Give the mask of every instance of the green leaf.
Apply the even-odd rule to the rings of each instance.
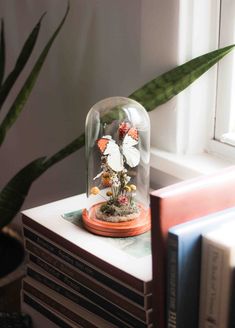
[[[39,176],[42,171],[43,161],[44,163],[45,158],[40,158],[35,160],[25,167],[14,176],[0,193],[0,229],[6,225],[10,223],[10,222],[14,217],[20,209],[23,203],[34,180]]]
[[[5,44],[4,27],[4,23],[2,19],[1,21],[1,25],[0,42],[0,89],[3,81],[5,69]]]
[[[130,95],[129,97],[141,103],[145,107],[147,111],[150,111],[169,100],[187,87],[204,73],[226,55],[232,50],[234,49],[235,45],[231,45],[217,50],[216,50],[198,57],[165,73],[149,82],[139,89]]]
[[[40,173],[42,173],[55,164],[68,156],[84,146],[85,142],[85,135],[83,132],[81,135],[65,147],[52,156],[43,163],[43,167],[42,168],[43,172]]]
[[[22,48],[22,49],[19,55],[14,68],[8,76],[5,81],[2,85],[0,89],[0,110],[2,106],[8,95],[10,91],[17,79],[20,74],[24,68],[32,52],[37,39],[41,24],[42,19],[45,14],[43,14],[38,22],[30,34]]]
[[[65,14],[58,27],[53,34],[44,48],[27,79],[16,98],[11,107],[8,113],[2,123],[0,127],[0,145],[1,145],[9,128],[12,126],[23,109],[26,102],[31,92],[39,74],[41,70],[43,64],[52,45],[55,39],[63,25],[67,16],[69,9],[69,2]]]
[[[3,189],[0,194],[0,229],[6,225],[10,223],[20,209],[24,201],[33,182],[50,167],[65,158],[69,155],[76,151],[84,145],[85,141],[85,136],[86,135],[82,134],[72,142],[68,145],[59,151],[47,160],[45,160],[45,157],[37,159],[25,167],[11,179],[9,183]]]
[[[116,120],[118,120],[120,121],[124,119],[126,115],[126,114],[122,106],[116,106],[114,107],[109,109],[108,112],[105,112],[101,114],[100,120],[103,125],[105,124],[109,124]]]

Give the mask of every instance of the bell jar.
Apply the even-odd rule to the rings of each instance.
[[[83,212],[83,222],[85,227],[91,232],[100,235],[118,237],[131,236],[143,233],[150,229],[149,198],[149,172],[150,150],[150,126],[149,117],[146,111],[142,105],[132,99],[121,97],[112,97],[100,101],[91,108],[86,119],[85,135],[86,145],[87,179],[87,207]]]

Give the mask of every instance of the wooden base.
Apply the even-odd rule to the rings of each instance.
[[[135,236],[146,232],[151,229],[150,209],[147,210],[140,206],[140,213],[136,219],[128,221],[116,223],[103,221],[96,218],[95,214],[97,207],[101,205],[99,204],[93,206],[90,210],[90,216],[85,208],[82,215],[84,227],[89,231],[95,234],[103,236],[116,237],[124,237]]]

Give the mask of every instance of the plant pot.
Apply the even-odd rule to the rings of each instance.
[[[20,299],[21,281],[25,274],[26,261],[26,257],[23,244],[21,239],[19,235],[13,230],[6,226],[0,233],[0,312],[11,312],[20,311]]]

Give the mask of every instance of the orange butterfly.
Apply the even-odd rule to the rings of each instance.
[[[140,153],[138,149],[133,146],[138,145],[138,132],[136,128],[132,127],[126,134],[121,145],[120,146],[114,141],[110,135],[103,136],[103,137],[97,140],[98,147],[103,155],[107,155],[107,162],[111,169],[117,172],[123,171],[124,167],[124,162],[126,162],[130,167],[134,167],[138,165],[140,160]]]

